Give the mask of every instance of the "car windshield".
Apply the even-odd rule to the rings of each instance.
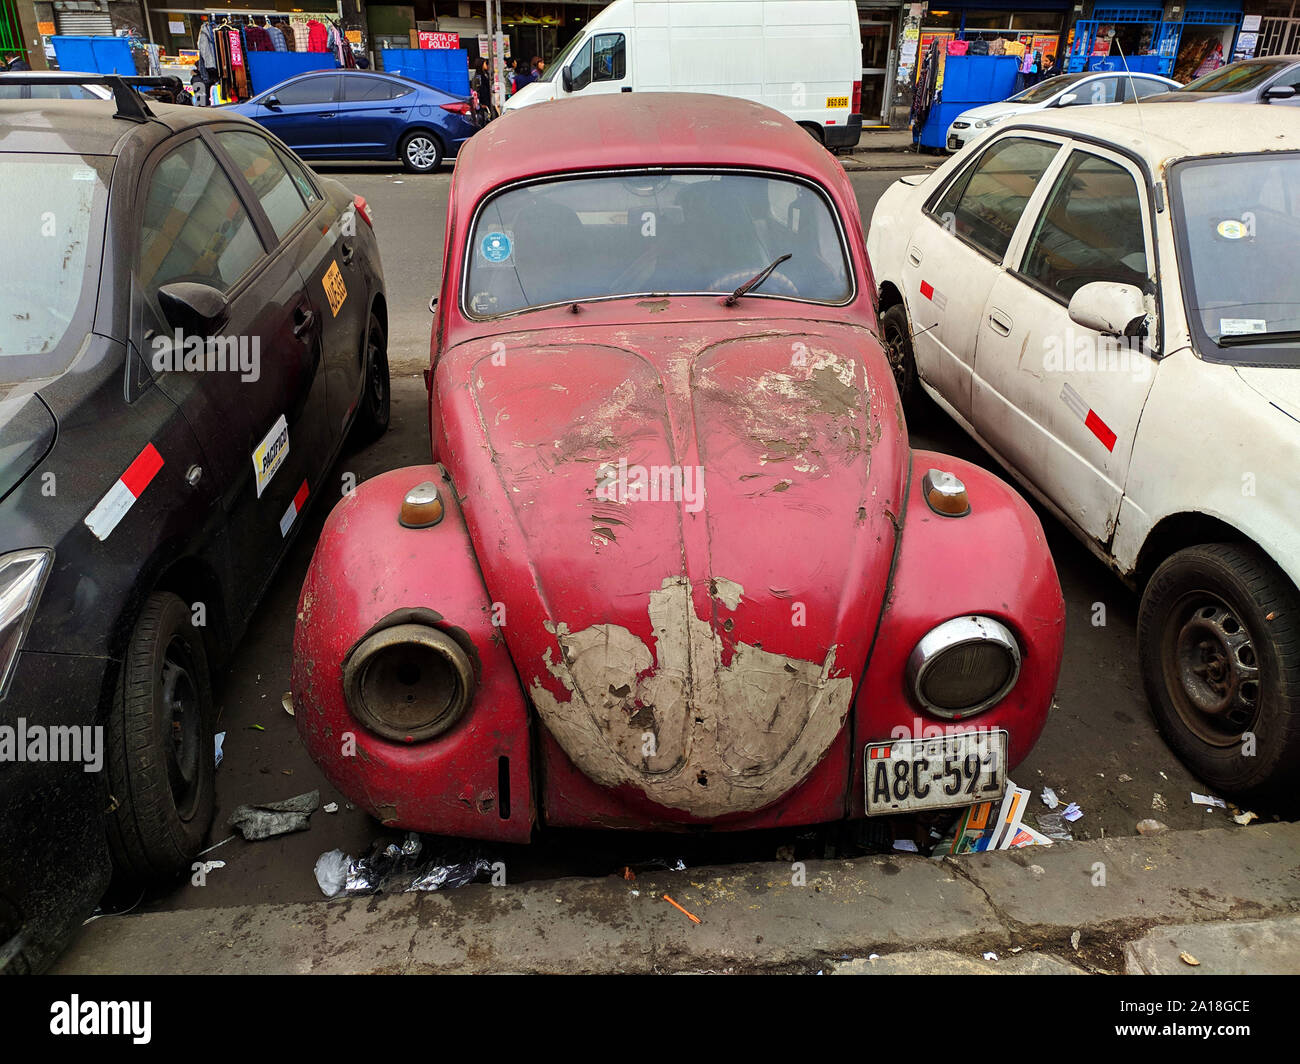
[[[1040,103],[1046,101],[1069,85],[1078,81],[1088,75],[1084,73],[1075,73],[1056,76],[1045,80],[1019,93],[1008,98],[1007,102],[1026,103]]]
[[[810,185],[792,178],[754,174],[685,172],[626,173],[534,183],[495,195],[479,210],[470,238],[463,304],[469,314],[485,317],[511,313],[531,307],[628,295],[731,292],[783,255],[791,256],[746,298],[774,296],[831,304],[845,303],[852,294],[847,252],[829,200]]]
[[[104,205],[112,158],[94,156],[0,153],[0,188],[4,188],[6,207],[0,227],[6,254],[0,257],[0,292],[4,292],[5,312],[0,318],[0,373],[7,380],[41,374],[50,367],[49,356],[66,337],[79,343],[81,338],[68,333],[77,316],[93,308],[97,292]]]
[[[1285,63],[1262,61],[1235,63],[1190,82],[1181,88],[1181,92],[1212,92],[1231,93],[1247,91],[1260,85],[1278,71]]]
[[[1255,364],[1300,364],[1300,340],[1286,335],[1300,329],[1300,233],[1300,152],[1204,158],[1178,164],[1171,170],[1171,188],[1184,294],[1197,349],[1208,358]]]
[[[538,82],[548,82],[554,79],[557,73],[569,60],[580,44],[584,42],[583,34],[578,34],[551,60],[546,64],[546,68],[538,77]]]

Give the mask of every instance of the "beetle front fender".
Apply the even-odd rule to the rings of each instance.
[[[1065,625],[1064,602],[1057,573],[1039,520],[1027,503],[1007,484],[982,468],[945,454],[914,451],[905,519],[887,604],[851,716],[856,724],[851,815],[864,815],[863,750],[866,744],[897,738],[923,738],[943,733],[946,726],[1007,729],[1011,767],[1024,759],[1041,734],[1056,689],[1063,653]],[[992,707],[959,723],[931,715],[917,706],[907,685],[906,662],[919,640],[939,623],[967,614],[989,615],[1014,631],[1022,656],[1019,678],[1005,697]],[[965,482],[972,509],[965,517],[944,517],[930,510],[920,484],[930,467],[948,471]]]
[[[338,790],[386,825],[441,834],[516,842],[528,842],[534,820],[527,704],[498,627],[451,481],[439,464],[396,469],[362,483],[333,509],[320,536],[300,597],[295,633],[291,687],[298,730],[311,756]],[[434,610],[447,630],[458,629],[472,640],[481,664],[476,693],[468,711],[446,732],[428,741],[406,744],[381,737],[365,729],[347,709],[342,680],[343,661],[359,639],[392,614],[413,609]],[[426,480],[439,485],[445,517],[431,528],[408,529],[397,522],[403,497],[409,489]]]

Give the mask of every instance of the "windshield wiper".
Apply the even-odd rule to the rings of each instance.
[[[758,274],[738,287],[733,293],[724,300],[724,305],[732,306],[742,297],[767,280],[780,264],[792,258],[792,253],[786,253],[776,259]]]
[[[1219,337],[1216,342],[1221,347],[1248,346],[1258,344],[1278,344],[1300,342],[1300,330],[1279,330],[1263,332],[1234,334]]]

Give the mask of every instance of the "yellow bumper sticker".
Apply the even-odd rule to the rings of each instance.
[[[850,101],[848,96],[839,96],[837,97],[826,97],[826,109],[848,109]]]
[[[337,261],[333,261],[324,275],[322,282],[333,316],[337,315],[347,296],[347,292]]]

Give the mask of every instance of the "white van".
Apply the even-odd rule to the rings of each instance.
[[[701,92],[747,98],[783,112],[832,148],[855,147],[861,134],[861,41],[856,0],[613,0],[551,62],[540,80],[525,86],[505,103],[506,110],[581,94],[657,91]]]

